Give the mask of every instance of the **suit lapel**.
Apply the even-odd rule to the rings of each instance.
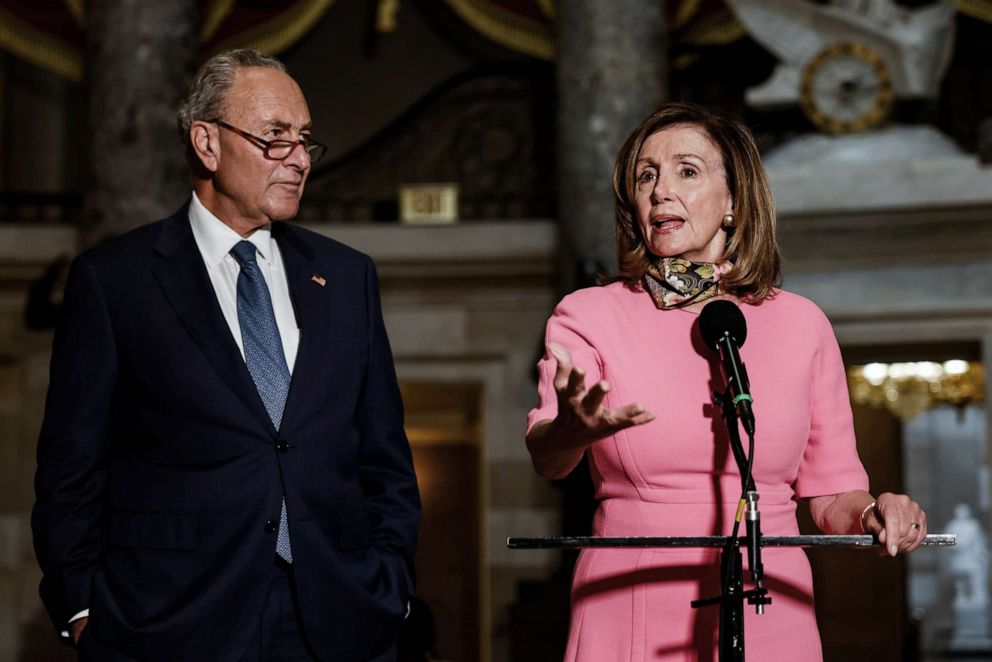
[[[327,305],[322,305],[325,289],[313,280],[314,273],[312,268],[313,252],[285,223],[277,222],[272,225],[273,236],[277,241],[283,261],[290,293],[300,333],[300,340],[283,418],[283,428],[292,415],[301,410],[306,396],[310,391],[310,383],[319,363],[319,331],[324,325],[321,316]]]
[[[155,276],[177,314],[195,342],[223,379],[272,435],[276,433],[222,312],[191,230],[186,206],[163,224],[162,232],[155,246],[153,270]]]

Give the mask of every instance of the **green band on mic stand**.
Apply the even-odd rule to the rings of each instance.
[[[733,399],[733,404],[735,405],[739,403],[740,401],[745,400],[749,402],[753,402],[752,397],[748,394],[740,394]]]

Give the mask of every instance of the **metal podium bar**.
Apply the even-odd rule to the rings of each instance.
[[[507,537],[507,547],[511,549],[572,549],[595,548],[716,548],[725,547],[729,536],[673,537],[590,537],[563,536],[559,537]],[[872,535],[818,535],[774,536],[762,535],[760,539],[762,547],[841,547],[868,548],[881,546]],[[925,537],[922,547],[948,547],[956,545],[956,534],[930,534]],[[740,537],[741,546],[746,545],[747,537]]]

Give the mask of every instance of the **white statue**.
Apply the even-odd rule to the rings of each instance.
[[[948,550],[950,554],[950,570],[954,580],[955,589],[954,610],[984,608],[988,603],[988,568],[989,554],[986,537],[980,521],[974,518],[968,505],[962,503],[955,507],[954,516],[945,527],[946,532],[955,534],[957,538],[956,545]]]
[[[895,98],[935,97],[952,54],[954,6],[946,0],[918,9],[907,9],[890,0],[832,0],[827,4],[817,4],[809,0],[726,0],[728,4],[750,35],[780,60],[769,80],[746,91],[748,105],[762,107],[798,103],[817,126],[830,133],[847,133],[877,126],[886,119]]]

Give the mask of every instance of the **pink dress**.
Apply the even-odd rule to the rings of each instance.
[[[612,385],[604,406],[615,407],[637,402],[656,415],[655,420],[596,442],[588,450],[598,504],[593,523],[594,536],[688,536],[729,534],[740,494],[740,478],[718,408],[711,402],[711,392],[724,386],[718,363],[700,341],[696,314],[682,310],[658,311],[647,294],[616,284],[579,291],[563,299],[548,322],[546,340],[563,345],[586,374],[587,387],[604,378]],[[848,392],[839,349],[828,320],[812,301],[780,290],[760,305],[741,305],[749,333],[740,353],[749,373],[756,421],[755,477],[764,535],[797,535],[796,499],[868,489],[868,478],[857,455]],[[690,600],[719,594],[718,550],[583,550],[573,576],[571,621],[566,662],[716,661],[718,608],[690,609]],[[747,660],[800,662],[823,660],[814,612],[811,574],[805,553],[798,549],[768,549],[762,555],[772,603],[761,616],[745,604],[745,639]],[[539,406],[530,412],[527,425],[556,416],[557,404],[552,382],[556,364],[547,353],[540,363]]]

